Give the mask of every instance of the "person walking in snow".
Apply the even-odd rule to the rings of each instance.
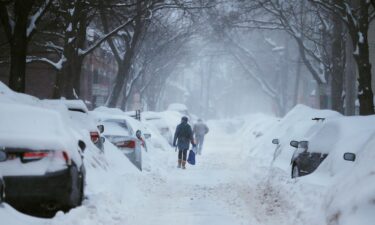
[[[173,146],[178,148],[178,168],[186,169],[186,162],[187,152],[190,146],[190,142],[194,147],[196,146],[194,142],[193,132],[191,127],[188,123],[188,118],[184,116],[181,120],[181,123],[176,127],[176,131],[174,135]]]
[[[196,150],[198,151],[197,154],[201,155],[202,149],[203,148],[204,136],[209,132],[209,128],[207,126],[202,120],[203,119],[198,119],[198,122],[194,125],[193,129],[193,133],[194,133],[197,146],[198,149]]]

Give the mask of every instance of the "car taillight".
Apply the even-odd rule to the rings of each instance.
[[[90,136],[93,143],[95,144],[99,141],[100,137],[99,132],[95,132],[97,131],[93,132],[90,132]]]
[[[135,148],[136,144],[135,141],[131,140],[129,141],[123,141],[115,143],[115,144],[117,147],[128,148]]]
[[[34,161],[39,160],[43,158],[48,157],[50,154],[50,152],[46,151],[33,151],[31,152],[27,152],[23,153],[23,155],[22,160],[25,161]]]
[[[71,164],[71,160],[67,152],[65,151],[31,151],[29,152],[24,152],[22,156],[22,161],[25,163],[33,161],[41,160],[41,159],[49,157],[58,159],[62,159],[67,165],[70,165]]]

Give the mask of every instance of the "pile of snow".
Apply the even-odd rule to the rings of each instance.
[[[122,221],[126,221],[132,210],[132,205],[135,205],[138,201],[142,201],[143,195],[140,190],[138,180],[142,181],[142,175],[122,153],[114,146],[106,140],[105,145],[105,152],[101,154],[99,151],[90,151],[88,148],[84,153],[84,162],[86,169],[86,187],[85,194],[88,200],[83,201],[83,206],[71,210],[67,215],[61,212],[51,219],[42,219],[29,216],[19,213],[6,203],[0,204],[0,215],[2,223],[19,225],[23,224],[36,225],[48,223],[49,224],[114,224],[118,222],[119,217]],[[16,144],[22,147],[39,149],[43,147],[47,149],[67,149],[71,145],[75,145],[73,149],[77,149],[76,141],[72,142],[71,135],[77,139],[80,134],[74,130],[66,108],[60,106],[63,104],[52,104],[31,96],[14,92],[5,85],[0,82],[0,129],[0,140],[1,146],[6,146]],[[99,213],[105,213],[108,215],[101,217],[101,221],[97,221],[98,217],[94,217]],[[30,140],[20,141],[22,135],[33,137]],[[129,212],[125,214],[121,211],[112,210],[107,207],[112,207]],[[123,179],[132,179],[132,182],[122,182]],[[66,130],[72,131],[72,133],[66,132]],[[8,118],[10,114],[12,118]]]
[[[363,116],[346,117],[336,112],[328,110],[316,110],[299,104],[287,114],[284,118],[280,119],[258,115],[254,115],[237,119],[243,122],[238,132],[238,140],[242,141],[248,150],[248,158],[257,160],[251,162],[261,167],[268,168],[266,184],[274,188],[283,189],[285,195],[291,196],[303,211],[299,213],[309,219],[312,224],[348,225],[353,224],[371,224],[375,219],[373,212],[375,208],[375,196],[373,192],[375,185],[373,178],[375,174],[373,163],[375,156],[373,149],[375,142],[375,116]],[[290,161],[295,149],[289,145],[291,140],[309,140],[309,149],[315,149],[321,152],[328,153],[328,156],[312,174],[293,180],[290,177],[291,166]],[[343,155],[347,152],[354,153],[358,156],[355,162],[344,161]],[[271,140],[278,137],[280,145],[272,145]],[[312,118],[324,118],[324,120],[312,120]],[[305,202],[309,202],[308,207]]]
[[[176,111],[186,115],[188,113],[188,109],[186,105],[179,103],[173,103],[169,105],[167,109],[169,111]]]
[[[375,209],[375,195],[374,191],[375,187],[375,182],[374,178],[375,174],[374,164],[375,154],[374,148],[375,144],[375,135],[374,134],[369,139],[365,146],[357,153],[357,159],[350,168],[345,170],[342,175],[337,177],[334,184],[328,192],[325,204],[327,215],[327,223],[332,224],[349,225],[353,224],[364,225],[372,224],[375,219],[374,211]]]

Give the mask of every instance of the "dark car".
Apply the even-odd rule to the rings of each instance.
[[[0,203],[2,203],[4,201],[5,197],[5,185],[1,172],[0,175]],[[7,157],[5,152],[1,150],[0,151],[0,162],[5,161]]]
[[[6,160],[0,163],[0,168],[6,187],[5,193],[6,198],[5,201],[17,209],[22,211],[40,207],[49,211],[62,210],[66,211],[72,208],[80,205],[84,197],[85,174],[85,167],[83,161],[83,152],[86,147],[85,143],[77,138],[77,133],[72,129],[66,125],[58,112],[35,107],[19,105],[3,105],[0,114],[0,147],[6,154]]]
[[[302,176],[307,175],[315,171],[318,167],[328,155],[327,153],[323,153],[318,151],[313,151],[309,149],[309,142],[307,141],[291,141],[290,144],[291,146],[296,148],[291,160],[292,169],[291,172],[291,177],[294,178]]]

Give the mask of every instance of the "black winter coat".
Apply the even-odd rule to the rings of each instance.
[[[190,141],[192,143],[194,143],[193,134],[191,126],[186,122],[182,122],[177,126],[176,131],[174,136],[174,140],[173,142],[174,146],[176,145],[176,141],[177,141],[177,145],[180,151],[181,150],[185,150],[189,149],[190,145]]]

